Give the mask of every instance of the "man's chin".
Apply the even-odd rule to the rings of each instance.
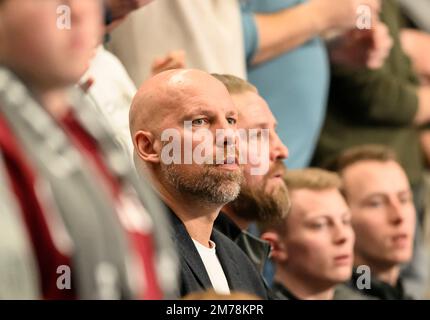
[[[287,188],[286,190],[285,184],[283,180],[279,178],[272,178],[266,181],[264,192],[269,196],[275,196],[276,194],[283,193],[287,193]]]

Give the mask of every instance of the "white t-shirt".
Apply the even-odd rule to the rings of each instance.
[[[223,294],[230,294],[230,289],[225,275],[219,260],[216,254],[216,246],[214,242],[210,240],[210,249],[204,246],[198,242],[192,239],[195,245],[204,264],[206,270],[208,274],[213,287],[216,293]]]

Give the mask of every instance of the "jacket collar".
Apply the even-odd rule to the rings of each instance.
[[[298,298],[293,294],[292,294],[290,290],[282,284],[280,282],[274,281],[272,286],[273,292],[276,296],[278,299],[285,300],[301,300]]]
[[[173,239],[177,246],[179,251],[179,255],[185,262],[189,267],[202,287],[205,288],[211,288],[212,285],[202,260],[191,238],[182,222],[169,207],[171,221],[173,230]]]
[[[264,266],[268,258],[270,251],[270,244],[266,241],[262,240],[257,237],[246,231],[242,231],[227,215],[221,212],[215,222],[214,227],[237,244],[246,254],[251,260],[261,274],[263,273]]]
[[[400,277],[395,286],[392,286],[389,284],[373,277],[371,277],[371,282],[370,289],[363,289],[359,291],[366,295],[372,296],[384,300],[407,300],[412,299],[405,292],[403,286],[402,280]],[[362,274],[357,272],[357,268],[354,268],[351,280],[351,286],[355,289],[359,290],[356,285],[357,282]]]
[[[201,286],[206,289],[212,288],[211,282],[202,260],[191,238],[182,222],[170,208],[169,208],[172,227],[173,229],[174,241],[176,242],[179,252],[179,254],[192,271]],[[243,285],[240,281],[240,271],[238,267],[239,262],[235,260],[234,254],[229,249],[228,239],[220,232],[214,229],[211,235],[211,240],[215,242],[216,246],[216,253],[228,282],[230,290],[234,290],[235,288],[239,288]]]

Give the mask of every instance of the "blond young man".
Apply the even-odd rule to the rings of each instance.
[[[287,172],[284,176],[284,180],[289,190],[291,201],[291,209],[287,217],[274,222],[262,224],[262,238],[271,243],[272,250],[271,256],[276,265],[275,279],[273,288],[276,294],[281,299],[328,300],[335,299],[360,299],[361,297],[350,290],[344,288],[336,293],[336,286],[350,279],[353,262],[354,233],[351,226],[351,216],[350,211],[340,191],[341,182],[339,177],[334,173],[319,169],[301,169]]]

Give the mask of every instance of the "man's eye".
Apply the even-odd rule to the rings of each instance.
[[[342,219],[344,220],[342,221],[344,225],[348,225],[347,226],[351,225],[351,218],[344,218],[346,219]]]
[[[249,138],[252,139],[257,139],[261,138],[262,134],[261,130],[257,130],[259,131],[253,131],[249,133]]]
[[[322,229],[328,225],[328,223],[323,221],[318,221],[320,222],[314,222],[310,224],[310,227],[313,229],[318,230]]]
[[[192,121],[192,125],[199,126],[201,126],[207,124],[207,120],[203,118],[199,118],[201,119],[197,119]]]
[[[228,123],[233,125],[236,124],[237,120],[234,118],[227,118]]]
[[[378,208],[383,206],[384,205],[383,201],[377,200],[372,200],[374,201],[369,201],[367,204],[368,207],[373,208]]]
[[[411,195],[404,195],[399,197],[399,201],[403,204],[407,204],[412,202],[413,199]]]

